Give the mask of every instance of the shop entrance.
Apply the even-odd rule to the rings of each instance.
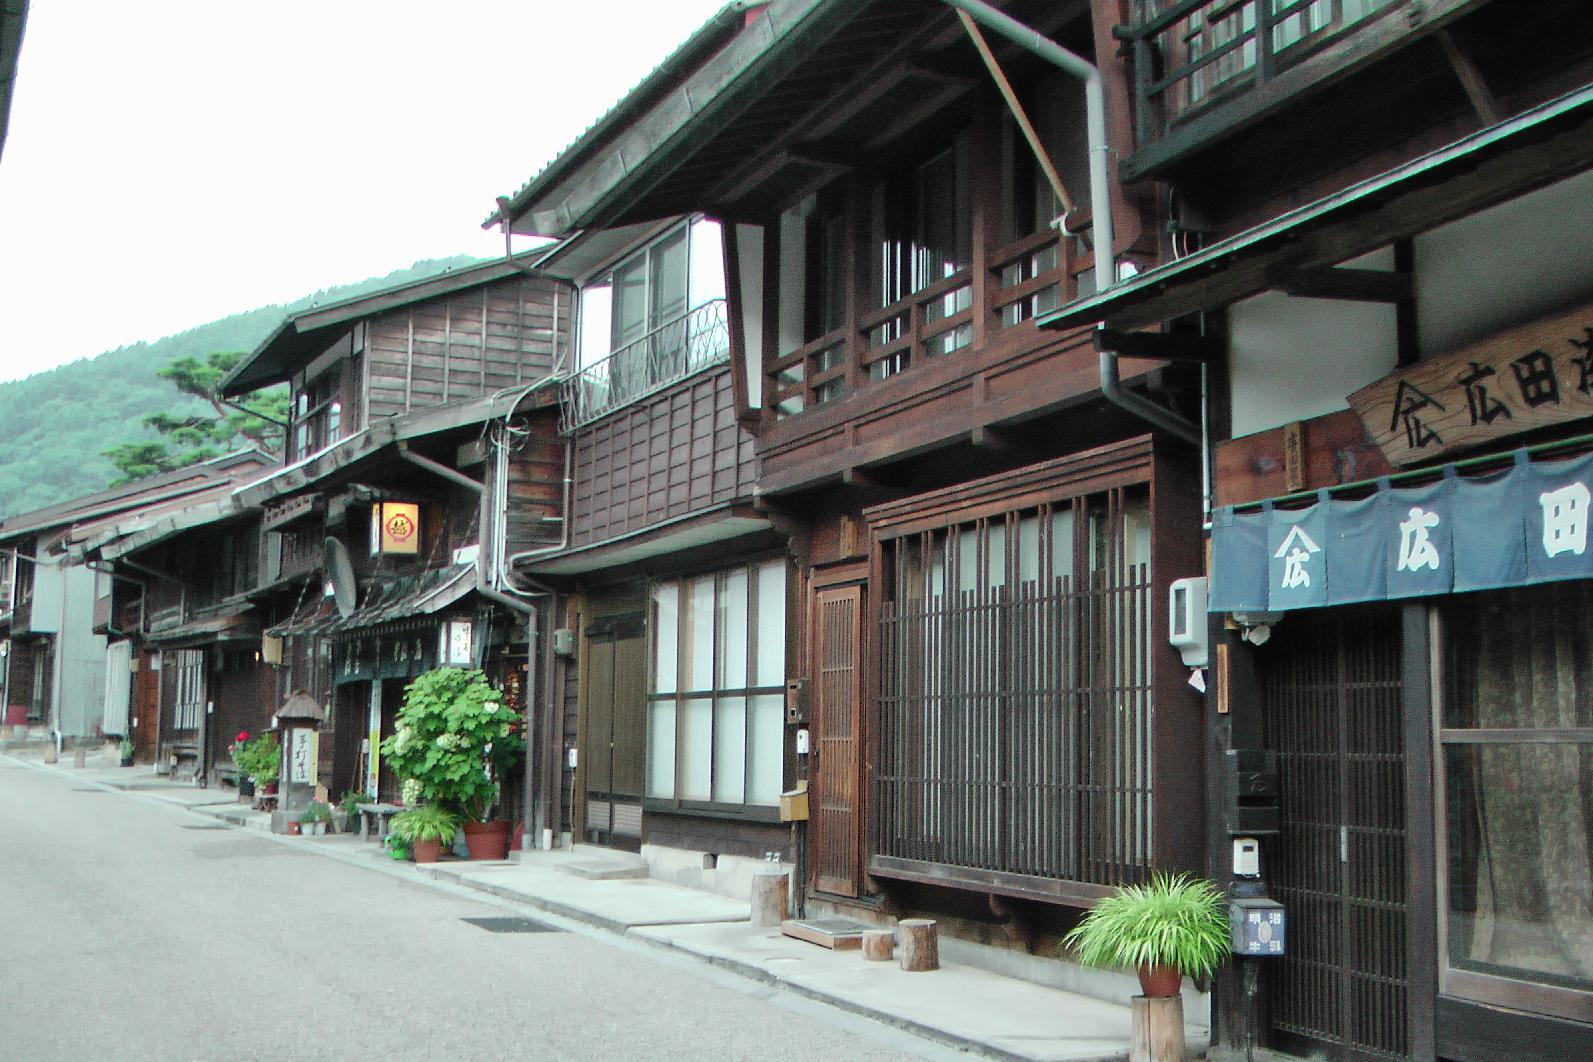
[[[1397,610],[1334,609],[1314,614],[1297,611],[1276,627],[1270,643],[1259,652],[1266,698],[1265,733],[1268,746],[1278,754],[1282,830],[1271,847],[1269,877],[1273,896],[1289,909],[1289,954],[1269,964],[1272,1037],[1278,1046],[1346,1059],[1399,1059],[1407,1056],[1407,893],[1405,747],[1402,723],[1401,626]]]

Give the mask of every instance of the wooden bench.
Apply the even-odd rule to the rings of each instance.
[[[392,816],[407,809],[402,805],[382,803],[357,804],[357,809],[360,815],[360,837],[362,841],[369,840],[371,824],[375,823],[377,840],[385,839],[388,833]]]

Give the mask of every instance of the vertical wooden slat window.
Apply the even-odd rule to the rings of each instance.
[[[874,852],[897,859],[1107,885],[1145,880],[1151,863],[1150,740],[1150,530],[1146,491],[1122,488],[910,534],[881,543],[884,593],[880,611],[880,672]]]
[[[777,806],[784,779],[784,682],[786,591],[784,560],[773,560],[659,584],[652,589],[652,690],[649,696],[647,797],[658,808],[730,810]]]

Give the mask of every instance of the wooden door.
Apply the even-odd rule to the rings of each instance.
[[[597,621],[587,628],[584,659],[585,717],[581,755],[584,761],[583,782],[586,794],[585,834],[595,842],[633,848],[640,842],[645,760],[645,718],[646,682],[645,629],[641,615],[628,615]]]
[[[1405,758],[1400,661],[1402,640],[1397,610],[1339,610],[1291,614],[1260,653],[1266,692],[1265,738],[1278,757],[1282,832],[1269,847],[1271,893],[1289,910],[1289,952],[1284,958],[1265,962],[1272,979],[1270,1023],[1277,1045],[1340,1059],[1395,1059],[1407,1056],[1408,1016]]]
[[[850,586],[818,590],[813,597],[813,718],[815,733],[814,791],[810,797],[814,807],[814,886],[818,891],[851,897],[859,895],[862,875],[862,835],[861,750],[862,586]]]
[[[160,705],[160,672],[153,666],[159,654],[143,650],[140,654],[140,666],[135,681],[132,729],[134,736],[136,762],[147,764],[154,762],[156,754],[156,738]]]

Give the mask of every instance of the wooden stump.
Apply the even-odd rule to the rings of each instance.
[[[889,961],[894,957],[895,931],[886,929],[864,930],[861,949],[863,958],[870,961]]]
[[[1185,1055],[1183,1009],[1181,995],[1166,997],[1134,996],[1131,1000],[1131,1039],[1130,1062],[1183,1062]]]
[[[906,919],[899,922],[897,928],[898,957],[901,970],[911,972],[923,972],[939,970],[937,923],[929,919]]]
[[[778,928],[788,916],[788,875],[783,871],[776,872],[760,870],[752,875],[751,906],[751,925],[755,928]]]

